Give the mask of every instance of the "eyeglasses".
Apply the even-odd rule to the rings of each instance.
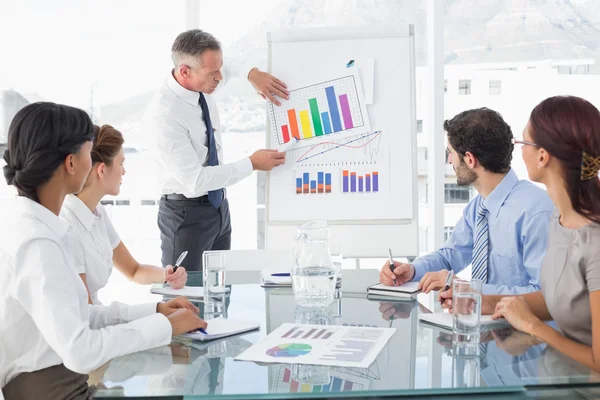
[[[518,140],[512,137],[511,142],[514,145],[518,144],[525,145],[530,145],[536,147],[540,147],[539,145],[533,142],[528,141]]]

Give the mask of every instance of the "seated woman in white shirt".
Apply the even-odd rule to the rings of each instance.
[[[58,216],[65,196],[80,191],[90,172],[93,126],[89,117],[83,110],[47,102],[29,104],[16,114],[9,128],[8,147],[4,154],[4,175],[8,184],[16,187],[18,195],[2,207],[0,238],[0,323],[0,396],[10,400],[31,399],[86,399],[91,397],[93,390],[87,386],[87,374],[115,357],[169,344],[173,336],[208,326],[198,315],[198,309],[182,297],[167,302],[131,306],[115,303],[108,307],[88,305],[88,295],[73,263],[71,248],[73,229]]]
[[[118,195],[125,170],[123,165],[125,158],[123,148],[124,139],[121,133],[110,125],[104,125],[100,127],[94,126],[93,148],[91,152],[92,169],[81,192],[76,195],[68,195],[65,199],[60,216],[69,222],[77,234],[74,248],[76,268],[87,287],[90,297],[89,301],[93,304],[100,304],[97,294],[107,283],[114,266],[130,280],[140,284],[162,283],[166,282],[176,289],[182,288],[187,280],[186,268],[180,267],[174,272],[170,264],[166,268],[141,264],[133,257],[119,237],[100,201],[105,195]]]

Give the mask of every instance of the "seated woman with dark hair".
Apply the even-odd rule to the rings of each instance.
[[[540,273],[541,290],[521,296],[504,297],[500,295],[487,295],[482,298],[482,313],[494,314],[494,318],[506,318],[515,328],[535,336],[560,352],[596,371],[600,371],[600,180],[598,174],[600,170],[600,111],[586,100],[571,96],[560,96],[546,99],[533,110],[523,133],[523,139],[514,142],[523,145],[522,154],[531,180],[544,184],[556,208],[550,223],[547,250]],[[447,308],[452,306],[449,293],[445,292],[439,295],[445,299],[443,305]],[[542,322],[554,319],[561,332]]]
[[[92,168],[81,191],[75,195],[68,195],[65,199],[60,216],[69,222],[77,234],[74,248],[75,260],[75,267],[86,285],[90,296],[89,300],[91,304],[100,304],[96,293],[106,285],[113,269],[113,265],[130,280],[140,284],[162,283],[166,282],[176,289],[184,287],[188,277],[184,267],[179,267],[175,272],[170,264],[166,268],[141,264],[133,257],[117,233],[100,201],[105,195],[119,195],[122,177],[125,173],[124,163],[125,159],[123,148],[124,139],[121,133],[110,125],[94,128],[93,148],[91,152]]]
[[[169,344],[173,336],[207,326],[198,316],[198,309],[183,297],[165,303],[130,306],[114,303],[110,307],[88,306],[88,295],[74,265],[71,249],[73,232],[68,223],[58,217],[65,196],[80,192],[93,164],[90,155],[92,147],[93,126],[89,116],[82,110],[52,103],[36,103],[27,106],[16,114],[9,128],[8,147],[4,155],[4,175],[8,184],[16,187],[19,194],[7,208],[0,231],[0,318],[0,384],[5,399],[86,399],[91,397],[86,374],[115,357]]]

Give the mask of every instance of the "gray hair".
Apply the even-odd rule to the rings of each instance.
[[[198,29],[193,29],[184,32],[178,35],[173,44],[171,49],[172,55],[172,59],[176,68],[183,64],[186,64],[192,67],[196,67],[200,63],[199,58],[206,50],[221,50],[221,44],[213,35]]]

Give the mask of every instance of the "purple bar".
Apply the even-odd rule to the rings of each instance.
[[[379,173],[375,172],[373,174],[373,192],[378,192],[378,174]]]
[[[349,381],[345,381],[343,388],[343,391],[350,391],[352,390],[353,382]]]
[[[364,177],[360,176],[358,178],[358,185],[359,189],[358,190],[359,192],[363,192],[363,178]]]
[[[312,329],[310,330],[301,338],[305,339],[309,338],[316,330],[317,329]]]
[[[302,336],[303,331],[298,331],[291,337],[295,339],[296,338],[300,336],[301,334]]]
[[[353,192],[356,192],[356,175],[355,173],[351,173],[351,177],[350,181],[351,190],[349,191]]]
[[[326,329],[323,329],[321,330],[315,335],[313,339],[318,339],[322,334],[326,332]]]
[[[349,180],[347,175],[345,176],[343,176],[343,191],[344,193],[348,192],[348,188]]]
[[[322,339],[328,339],[332,334],[332,332],[328,332],[328,333],[324,335]]]
[[[349,105],[347,93],[339,96],[339,99],[342,113],[344,122],[345,129],[349,129],[353,128],[353,123]]]
[[[371,191],[371,176],[367,174],[366,179],[366,191],[369,192]]]
[[[286,338],[292,334],[297,328],[298,327],[293,327],[292,329],[285,333],[282,337],[282,338]]]

